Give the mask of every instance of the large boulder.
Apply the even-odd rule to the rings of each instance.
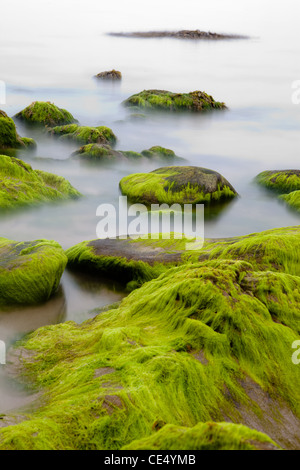
[[[73,123],[77,122],[70,112],[64,109],[59,108],[55,104],[48,102],[39,102],[37,101],[32,103],[27,107],[23,110],[16,114],[15,118],[25,122],[29,124],[34,124],[48,126],[55,126]]]
[[[199,203],[209,203],[232,198],[238,195],[236,191],[233,187],[222,175],[214,171],[205,168],[190,166],[172,166],[160,168],[149,173],[142,173],[134,174],[124,177],[120,182],[120,188],[123,194],[127,196],[132,201],[146,204],[165,203],[170,204],[177,203],[181,204],[190,203],[194,204]]]
[[[67,263],[67,258],[59,244],[53,241],[41,240],[30,242],[18,242],[9,240],[4,238],[0,238],[0,306],[17,305],[31,305],[46,301],[56,292],[62,275]]]
[[[186,110],[198,112],[220,109],[226,109],[226,105],[222,102],[218,102],[213,99],[213,97],[202,91],[196,91],[188,93],[175,93],[163,90],[146,90],[133,95],[123,102],[124,105],[128,107],[133,107],[160,109],[174,111]]]
[[[12,209],[20,206],[54,201],[62,199],[77,198],[81,194],[64,178],[53,174],[38,170],[33,170],[31,166],[21,160],[11,157],[0,155],[0,210]]]
[[[35,147],[36,145],[34,140],[29,138],[22,138],[18,135],[14,121],[10,118],[8,116],[4,111],[0,110],[0,150],[22,149],[31,147]]]

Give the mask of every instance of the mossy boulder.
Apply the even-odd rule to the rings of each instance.
[[[185,110],[199,112],[217,109],[226,109],[226,105],[222,102],[218,102],[213,99],[213,97],[202,91],[196,91],[189,93],[175,93],[163,90],[146,90],[133,95],[123,102],[124,106],[131,107],[133,106],[145,109],[157,109],[175,111]]]
[[[36,144],[34,140],[29,138],[22,138],[18,135],[14,121],[10,118],[8,116],[5,112],[0,110],[0,150],[5,150],[31,148],[35,148]]]
[[[132,151],[122,151],[114,150],[110,145],[106,144],[88,144],[81,147],[71,155],[74,157],[77,157],[83,159],[97,161],[101,162],[106,161],[136,160],[151,159],[155,159],[165,161],[178,161],[183,159],[177,156],[174,151],[158,146],[153,147],[148,150],[144,150],[140,153]]]
[[[239,237],[219,239],[206,239],[201,250],[189,250],[188,242],[192,241],[185,238],[175,239],[173,234],[169,234],[169,238],[162,238],[162,235],[156,239],[149,235],[148,238],[127,239],[100,239],[82,242],[67,250],[68,264],[70,268],[97,273],[103,276],[121,280],[130,286],[135,287],[157,277],[171,267],[185,263],[187,259],[194,262],[210,260],[234,260],[239,259],[251,264],[257,271],[265,271],[280,272],[300,277],[300,227],[289,227],[291,228],[276,229]]]
[[[178,203],[182,204],[189,203],[193,204],[200,203],[210,203],[236,197],[237,193],[233,187],[223,176],[216,172],[205,168],[189,166],[173,166],[160,168],[149,173],[132,174],[123,178],[120,182],[120,188],[123,194],[127,196],[131,201],[143,203],[149,205],[157,203],[168,203],[166,204]]]
[[[15,118],[25,122],[29,124],[34,124],[48,126],[55,126],[77,122],[70,112],[64,109],[59,108],[55,104],[48,102],[39,102],[37,101],[32,103],[27,107],[23,110],[16,114]]]
[[[281,448],[266,435],[244,426],[230,423],[199,423],[195,426],[191,428],[177,426],[172,424],[166,425],[156,433],[152,434],[150,437],[135,441],[121,449],[124,450],[187,450],[193,451],[208,450],[278,450]]]
[[[300,211],[300,170],[281,170],[265,171],[259,174],[256,178],[256,182],[261,185],[279,194],[279,198],[289,205],[289,206],[298,211]]]
[[[18,242],[0,238],[0,306],[17,305],[31,305],[46,301],[56,292],[62,275],[67,263],[67,258],[59,244],[53,241],[41,240],[30,242]]]
[[[92,127],[86,126],[80,126],[76,124],[70,124],[72,125],[58,126],[48,129],[49,133],[53,135],[58,136],[62,139],[69,139],[80,143],[87,144],[97,143],[98,144],[107,144],[112,145],[116,143],[117,139],[115,135],[111,129],[105,126]]]
[[[122,75],[121,72],[114,69],[112,69],[114,70],[101,72],[96,75],[95,78],[103,80],[120,80],[122,79]]]
[[[68,267],[78,270],[97,273],[99,275],[115,279],[127,284],[128,291],[137,287],[145,282],[157,277],[168,268],[167,266],[174,265],[182,262],[182,256],[185,245],[185,240],[136,240],[115,238],[117,239],[101,239],[82,242],[67,250],[66,254],[68,258]]]
[[[33,170],[30,165],[16,158],[0,155],[0,210],[10,209],[21,206],[60,200],[65,200],[71,198],[78,198],[80,194],[69,182],[62,177],[53,174],[38,170]]]
[[[180,266],[172,266],[125,298],[122,302],[81,325],[72,322],[40,328],[19,344],[14,357],[22,356],[23,372],[47,398],[39,407],[16,416],[19,421],[13,425],[9,415],[4,417],[0,437],[0,449],[108,449],[174,448],[180,445],[181,450],[208,447],[219,449],[277,447],[299,449],[300,401],[300,370],[291,360],[293,343],[299,339],[300,330],[299,291],[300,228],[292,227],[223,241],[210,240],[194,259],[186,258]],[[236,426],[229,423],[246,426],[252,430]],[[270,439],[256,432],[264,432]]]

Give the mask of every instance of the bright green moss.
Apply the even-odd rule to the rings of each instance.
[[[175,155],[175,154],[172,150],[157,146],[152,148],[148,150],[145,150],[140,153],[132,151],[128,151],[114,150],[110,145],[102,143],[96,143],[92,144],[87,144],[81,147],[75,152],[71,155],[74,157],[78,157],[82,159],[92,160],[101,162],[106,161],[116,161],[138,159],[142,160],[146,158],[149,159],[157,159],[166,161],[183,160]]]
[[[300,369],[291,361],[292,343],[300,337],[300,313],[299,306],[300,278],[295,271],[295,265],[300,255],[298,226],[228,240],[208,241],[203,250],[183,260],[180,266],[166,268],[157,278],[145,283],[117,305],[81,325],[72,322],[41,328],[22,343],[22,347],[35,354],[24,361],[26,375],[45,393],[45,403],[18,424],[0,430],[0,449],[109,449],[174,448],[181,442],[181,449],[210,448],[248,448],[275,445],[268,438],[248,429],[223,423],[224,419],[243,424],[249,414],[259,428],[284,448],[295,447],[298,438],[285,420],[286,413],[299,423],[300,413]],[[156,241],[132,241],[158,247],[161,242],[167,251],[171,251],[171,240]],[[186,427],[185,438],[179,437],[183,431],[177,427]],[[180,239],[174,247],[183,248]],[[221,422],[212,430],[213,422]],[[163,426],[161,433],[154,432]]]
[[[48,102],[34,102],[23,110],[16,114],[16,118],[31,124],[40,124],[46,126],[55,126],[77,122],[71,113],[64,109],[59,108],[52,103]]]
[[[256,178],[257,183],[270,189],[273,189],[281,193],[288,193],[293,191],[300,190],[300,170],[283,170],[279,171],[265,171],[259,174]]]
[[[280,171],[265,171],[259,174],[256,178],[256,182],[261,185],[278,193],[282,194],[278,197],[282,200],[292,208],[298,211],[300,210],[300,170],[284,170]]]
[[[62,177],[57,176],[52,174],[37,170],[33,170],[30,165],[18,159],[0,155],[0,210],[13,208],[25,205],[79,197],[80,193],[72,187],[70,183]]]
[[[67,259],[62,249],[59,244],[53,241],[39,240],[32,242],[17,242],[0,238],[0,306],[15,305],[17,304],[26,305],[36,304],[48,300],[52,294],[56,292],[63,272],[67,263]]]
[[[123,102],[124,106],[133,107],[149,108],[175,111],[182,110],[196,111],[198,112],[216,109],[222,109],[226,108],[225,104],[220,102],[216,102],[213,97],[204,92],[196,91],[189,93],[174,93],[162,90],[144,90],[143,92],[133,95]]]
[[[296,190],[298,191],[293,191],[288,194],[284,194],[280,196],[279,197],[286,203],[295,210],[300,211],[300,190]]]
[[[294,307],[295,319],[299,327],[299,312],[296,307],[295,291],[300,289],[300,277],[280,273],[255,271],[251,264],[244,261],[223,259],[173,267],[129,295],[120,305],[81,325],[71,322],[42,328],[31,335],[22,346],[35,354],[24,360],[26,375],[34,380],[36,387],[45,391],[44,405],[32,413],[27,413],[22,423],[4,428],[0,431],[0,449],[119,449],[128,445],[130,449],[143,448],[144,442],[132,442],[146,438],[149,446],[164,446],[174,435],[169,426],[163,428],[161,434],[154,434],[159,423],[189,428],[181,449],[190,449],[192,445],[206,446],[210,423],[205,426],[197,423],[222,422],[225,418],[242,424],[246,413],[256,417],[259,426],[282,447],[294,446],[280,409],[283,403],[295,417],[300,417],[300,370],[291,362],[291,345],[299,336],[299,328],[295,329],[288,306]],[[272,442],[252,430],[255,443],[249,442],[251,431],[222,423],[212,438],[211,447],[223,448],[259,446],[261,442]],[[271,303],[276,301],[266,288],[266,281],[275,288],[281,319],[275,318]],[[257,399],[249,392],[247,384],[253,384]]]
[[[207,169],[196,167],[177,167],[164,167],[146,174],[145,173],[129,175],[120,181],[120,188],[123,194],[129,197],[131,201],[143,203],[147,205],[157,203],[165,203],[169,204],[178,203],[182,204],[187,203],[207,203],[235,197],[237,193],[228,181],[218,173]]]
[[[107,127],[103,126],[96,127],[80,126],[74,124],[63,126],[57,126],[49,130],[50,133],[54,135],[60,136],[60,138],[74,140],[81,143],[90,144],[94,143],[103,144],[109,144],[111,145],[115,143],[117,139],[115,135],[111,129]]]
[[[200,423],[191,428],[182,427],[174,425],[166,425],[158,432],[147,438],[135,441],[121,450],[189,450],[193,451],[202,450],[274,450],[280,448],[267,436],[244,426],[228,423]]]
[[[37,146],[36,142],[33,140],[35,139],[29,138],[24,137],[22,138],[21,139],[27,149],[35,149]]]
[[[25,138],[21,138],[17,133],[15,124],[13,120],[7,116],[5,112],[0,110],[0,150],[7,150],[23,148],[35,147],[36,145],[34,139]]]

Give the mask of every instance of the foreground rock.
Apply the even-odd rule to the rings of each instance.
[[[208,240],[206,246],[192,257],[183,256],[181,265],[167,267],[157,278],[145,283],[121,302],[81,325],[71,322],[42,328],[31,334],[15,353],[22,355],[23,371],[48,398],[34,411],[24,412],[21,421],[0,429],[0,449],[137,449],[146,448],[171,449],[220,448],[275,448],[296,449],[300,447],[300,369],[292,362],[293,344],[299,339],[300,329],[299,293],[300,289],[300,227],[290,227],[230,239]],[[5,422],[13,422],[9,415]]]
[[[114,70],[109,71],[105,71],[97,74],[95,77],[95,78],[103,80],[120,80],[122,79],[122,75],[120,71],[117,71],[113,69]]]
[[[12,209],[16,207],[60,200],[79,197],[80,193],[76,189],[72,187],[70,183],[62,177],[39,170],[33,170],[30,165],[16,158],[0,155],[0,210]]]
[[[54,127],[47,130],[49,134],[57,136],[63,139],[69,139],[80,143],[89,144],[93,143],[102,144],[107,144],[111,145],[115,144],[117,139],[115,135],[111,129],[105,126],[92,127],[86,126],[80,126],[76,124],[70,124],[72,125],[58,126]]]
[[[147,150],[144,150],[140,153],[132,151],[120,151],[112,149],[109,144],[88,144],[81,147],[75,152],[71,156],[91,161],[98,162],[121,161],[150,159],[153,160],[161,160],[170,162],[183,160],[174,153],[174,151],[159,146],[155,146]]]
[[[143,203],[149,205],[157,203],[165,203],[170,204],[177,203],[182,204],[189,203],[193,204],[200,203],[210,203],[222,200],[234,198],[238,194],[230,183],[221,175],[215,171],[199,167],[185,166],[172,166],[158,169],[148,173],[143,173],[133,174],[123,178],[120,182],[120,188],[123,194],[127,196],[131,201]]]
[[[46,301],[56,292],[62,275],[67,263],[67,258],[59,244],[53,241],[39,240],[32,242],[15,242],[4,238],[0,238],[0,307],[11,305],[31,305]]]
[[[280,450],[279,446],[264,434],[260,433],[245,426],[229,423],[200,423],[191,428],[176,426],[172,424],[166,425],[158,432],[144,439],[134,441],[130,444],[121,450],[188,450],[192,451],[209,450]]]
[[[274,170],[272,171],[265,171],[259,174],[256,178],[257,183],[280,194],[278,197],[290,206],[300,212],[300,170]]]
[[[64,109],[58,107],[52,103],[48,102],[34,102],[23,110],[16,114],[15,118],[25,122],[29,124],[35,124],[47,126],[55,126],[73,123],[77,122],[70,112]]]
[[[22,149],[36,147],[36,144],[34,140],[30,138],[21,138],[17,133],[15,124],[13,120],[7,116],[5,112],[0,110],[0,150]]]
[[[181,111],[185,110],[199,112],[221,109],[226,109],[226,105],[222,102],[218,102],[213,99],[213,97],[202,91],[196,91],[189,93],[175,93],[163,90],[145,90],[137,94],[133,95],[123,102],[123,105],[129,107],[135,107],[153,109],[157,109],[175,111]]]
[[[114,36],[122,37],[145,38],[176,38],[180,39],[207,40],[233,39],[246,39],[246,36],[239,35],[221,34],[196,30],[183,30],[179,31],[160,31],[138,32],[124,33],[120,32],[114,33],[109,33],[109,35]]]

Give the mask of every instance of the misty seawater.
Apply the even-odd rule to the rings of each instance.
[[[273,228],[299,224],[300,216],[289,209],[271,194],[256,186],[252,179],[262,170],[299,168],[300,135],[300,107],[292,103],[292,82],[300,78],[299,66],[295,61],[300,46],[297,13],[300,9],[296,0],[286,0],[284,12],[278,2],[250,0],[242,2],[231,0],[187,1],[183,10],[181,2],[148,2],[147,15],[142,2],[113,0],[105,5],[97,1],[63,1],[11,0],[1,13],[0,78],[6,85],[6,103],[0,106],[10,117],[34,101],[50,101],[68,110],[84,125],[105,125],[112,128],[118,139],[116,149],[140,151],[158,145],[169,148],[186,161],[181,164],[201,166],[220,172],[237,190],[239,197],[205,222],[205,236],[214,238],[241,235]],[[30,129],[17,123],[19,135],[35,138],[39,148],[34,152],[19,153],[19,157],[34,167],[63,176],[84,195],[79,200],[28,208],[0,215],[0,236],[15,240],[33,240],[43,238],[56,240],[66,249],[81,241],[95,239],[97,222],[96,209],[102,203],[118,204],[120,179],[131,173],[150,171],[164,165],[158,162],[135,162],[107,165],[92,165],[69,157],[78,145],[56,140],[35,129]],[[58,295],[43,306],[0,313],[0,338],[10,344],[40,326],[70,320],[80,322],[90,317],[94,309],[120,300],[125,294],[121,286],[104,279],[90,279],[65,272]],[[143,119],[130,119],[130,113],[120,105],[129,96],[145,89],[162,89],[181,92],[201,90],[226,103],[229,110],[203,114],[151,113]],[[248,40],[196,41],[169,39],[135,39],[109,36],[104,33],[115,31],[145,31],[154,30],[197,29],[228,33],[250,35]],[[15,386],[0,376],[0,412],[19,404],[19,388],[14,395]],[[93,78],[96,73],[114,68],[121,71],[124,77],[120,83],[100,83]]]

